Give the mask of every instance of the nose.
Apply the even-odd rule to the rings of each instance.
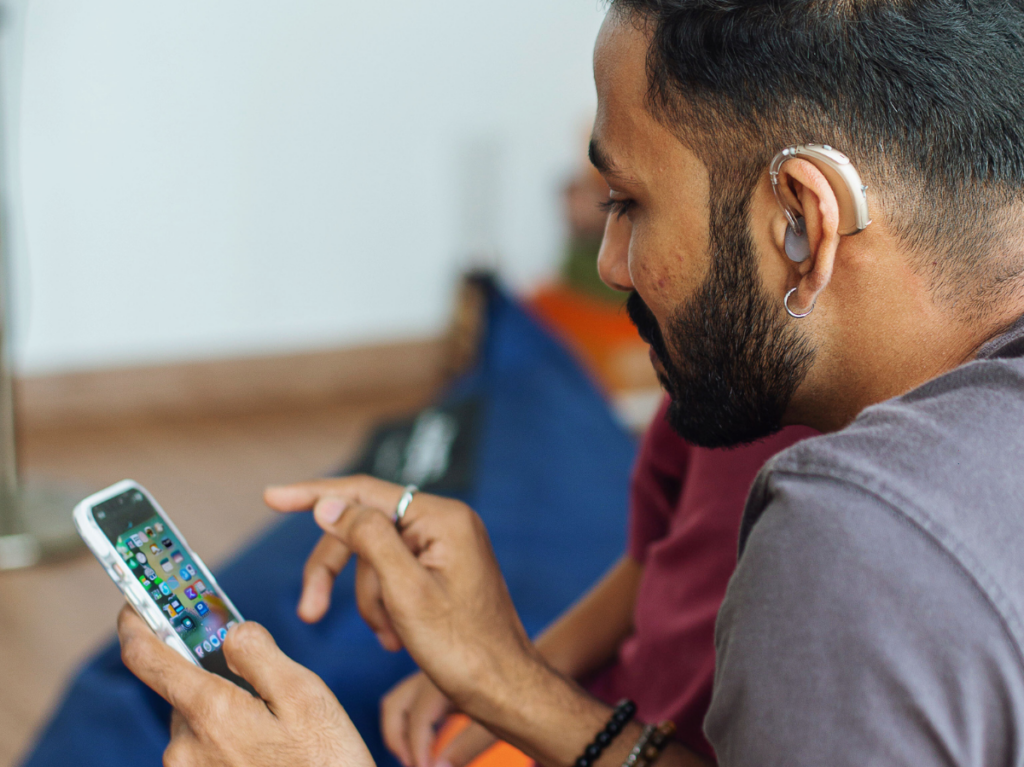
[[[627,218],[610,214],[607,219],[604,233],[598,257],[598,272],[603,282],[613,289],[626,292],[632,291],[633,287],[629,273],[629,247],[631,235],[631,224]]]

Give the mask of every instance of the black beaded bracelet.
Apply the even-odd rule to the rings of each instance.
[[[598,759],[606,748],[621,732],[625,725],[631,721],[635,715],[637,708],[635,703],[628,699],[624,699],[619,702],[605,727],[596,735],[594,739],[584,750],[583,754],[575,760],[574,767],[591,767]]]

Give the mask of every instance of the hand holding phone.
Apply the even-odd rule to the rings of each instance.
[[[288,658],[277,646],[268,631],[252,620],[231,629],[224,650],[231,664],[258,692],[259,698],[246,693],[237,686],[188,663],[155,636],[133,610],[126,606],[119,617],[118,631],[126,666],[141,680],[173,706],[169,744],[161,762],[168,767],[317,767],[324,765],[343,765],[347,767],[374,767],[373,760],[360,735],[327,685],[317,675]]]
[[[250,622],[232,629],[226,648],[232,665],[242,676],[230,672],[223,642],[233,624],[243,624],[242,617],[210,573],[151,495],[137,483],[126,480],[86,499],[75,508],[74,520],[82,537],[134,608],[122,610],[117,627],[127,668],[174,707],[170,742],[164,754],[164,765],[218,765],[222,767],[267,767],[342,764],[352,767],[373,767],[373,760],[349,718],[324,681],[283,654],[265,628]],[[234,683],[203,673],[200,668],[216,673]]]
[[[229,629],[244,620],[203,562],[189,547],[183,536],[145,488],[132,480],[124,480],[83,500],[74,510],[74,522],[82,538],[133,607],[160,639],[194,664],[228,679],[251,692],[252,688],[229,670],[223,654],[222,645]]]

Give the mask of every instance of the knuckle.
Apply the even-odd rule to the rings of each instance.
[[[197,696],[197,700],[192,706],[189,718],[190,725],[197,734],[209,735],[218,731],[221,725],[230,721],[232,709],[228,696],[220,694],[216,690],[206,689],[201,695]]]
[[[253,649],[264,640],[265,629],[258,624],[249,621],[245,621],[234,627],[231,631],[226,641],[229,645],[229,650],[240,651],[245,651]]]
[[[138,669],[142,662],[143,658],[143,653],[138,642],[130,638],[121,641],[121,658],[124,665],[128,668],[134,670]]]
[[[383,515],[378,512],[369,509],[363,508],[352,522],[350,533],[353,542],[359,545],[370,544],[377,540],[382,531],[382,526],[388,524]]]
[[[204,722],[204,728],[207,733],[214,732],[220,732],[221,726],[230,722],[233,708],[225,695],[206,695],[206,700]]]
[[[445,504],[442,510],[448,524],[460,528],[471,529],[475,527],[480,521],[478,516],[471,507],[460,501],[453,500]]]
[[[179,739],[173,739],[163,753],[162,763],[164,767],[185,767],[192,763],[189,753],[190,749],[186,741]]]

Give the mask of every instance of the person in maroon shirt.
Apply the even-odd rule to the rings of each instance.
[[[537,649],[557,671],[582,683],[593,695],[612,705],[625,696],[636,702],[640,721],[674,721],[679,741],[704,756],[715,758],[701,726],[710,703],[715,666],[714,631],[716,617],[737,560],[738,532],[744,504],[754,477],[768,459],[796,442],[818,433],[806,427],[790,427],[762,441],[735,449],[703,449],[687,443],[672,430],[666,419],[667,397],[643,440],[632,478],[627,552],[605,577],[536,640]],[[449,700],[420,672],[399,683],[382,701],[382,728],[386,744],[406,767],[461,767],[495,744],[495,738],[480,725],[471,724],[435,753],[436,727],[453,711]]]

